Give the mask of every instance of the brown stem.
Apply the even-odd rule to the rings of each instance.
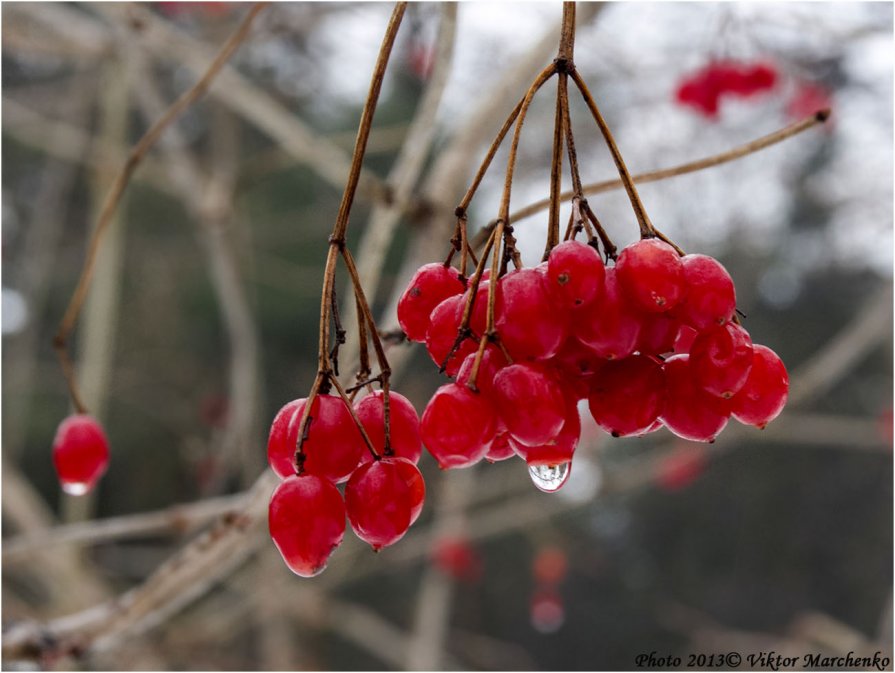
[[[488,287],[488,300],[486,330],[482,336],[479,345],[467,383],[468,388],[477,392],[476,381],[483,357],[486,344],[489,340],[496,341],[498,337],[495,327],[495,310],[497,281],[500,261],[502,256],[501,249],[498,245],[494,245],[492,260],[490,281]],[[504,221],[500,221],[494,233],[493,240],[498,242],[502,238],[505,225]],[[483,254],[482,261],[488,256]]]
[[[562,83],[567,77],[566,72],[561,72],[558,77],[556,104],[554,124],[554,132],[551,163],[550,188],[550,203],[548,223],[548,230],[545,248],[541,261],[546,261],[550,252],[559,242],[560,195],[562,187],[562,158],[564,121],[562,99]]]
[[[560,44],[557,59],[571,64],[574,57],[576,6],[575,2],[563,2],[563,11]]]
[[[634,183],[641,184],[659,181],[696,172],[743,158],[801,133],[825,122],[829,118],[830,110],[822,110],[810,116],[776,131],[721,153],[671,167],[638,174],[632,177]],[[621,188],[625,185],[619,178],[582,185],[583,195],[594,195]],[[550,203],[549,199],[545,198],[517,210],[511,216],[511,221],[517,221],[536,214],[549,207]],[[480,230],[470,243],[474,250],[481,247],[496,226],[498,221],[494,220]],[[573,190],[561,194],[561,200],[566,201],[577,196]]]
[[[74,404],[80,413],[86,413],[86,408],[79,394],[75,376],[68,352],[68,339],[77,322],[90,285],[100,245],[132,175],[144,157],[171,123],[206,92],[211,83],[248,35],[255,18],[270,3],[260,2],[253,5],[234,33],[226,41],[203,75],[195,85],[181,95],[147,131],[133,147],[105,199],[91,237],[83,267],[78,282],[54,337],[53,343]]]
[[[407,2],[398,2],[395,6],[384,35],[372,76],[370,86],[360,120],[349,174],[330,240],[324,272],[324,281],[321,296],[320,325],[318,351],[318,372],[308,397],[299,427],[297,455],[301,455],[301,445],[306,433],[311,406],[324,380],[333,380],[327,351],[329,340],[329,310],[334,287],[337,257],[341,254],[348,268],[358,306],[368,324],[383,377],[387,380],[389,369],[379,335],[362,290],[357,271],[352,258],[345,245],[345,237],[352,204],[356,193],[368,140],[385,72],[396,36],[407,6]]]
[[[623,184],[627,192],[640,227],[641,238],[650,238],[656,235],[636,188],[610,130],[585,83],[578,72],[573,70],[570,74],[591,112],[611,153]]]

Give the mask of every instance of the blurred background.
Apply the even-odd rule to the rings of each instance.
[[[892,454],[893,8],[889,3],[579,3],[576,57],[633,173],[669,167],[725,151],[830,106],[830,121],[768,149],[722,166],[645,185],[639,190],[654,223],[686,250],[717,256],[732,273],[751,337],[780,353],[792,376],[791,402],[764,432],[732,423],[714,445],[694,445],[662,431],[641,439],[612,439],[586,423],[570,481],[557,495],[535,490],[520,460],[441,474],[429,455],[419,463],[428,483],[427,508],[403,541],[375,555],[349,533],[319,578],[298,579],[283,565],[266,532],[266,435],[271,418],[285,402],[307,394],[315,372],[319,300],[324,260],[372,67],[392,5],[377,3],[275,3],[265,10],[208,95],[186,112],[138,166],[102,250],[72,348],[87,404],[108,430],[111,467],[92,495],[76,500],[60,493],[49,456],[53,434],[71,406],[50,342],[75,285],[100,205],[133,143],[198,76],[249,9],[246,3],[2,4],[3,668],[323,670],[439,669],[550,670],[632,669],[639,654],[677,655],[688,668],[687,653],[892,654]],[[411,3],[388,68],[348,238],[383,330],[395,329],[394,303],[415,268],[446,256],[456,206],[494,134],[536,74],[556,54],[561,10],[558,3]],[[512,205],[519,208],[548,195],[555,84],[549,83],[535,101],[523,134]],[[681,101],[679,88],[717,61],[768,65],[773,83],[747,96],[720,96],[716,108]],[[390,345],[395,387],[421,410],[443,380],[421,345]],[[584,182],[615,178],[615,168],[585,107],[573,96],[572,118]],[[590,202],[619,248],[637,239],[637,224],[622,190],[592,196]],[[502,150],[471,207],[470,225],[477,229],[496,216],[507,153]],[[515,226],[526,264],[538,263],[547,227],[543,210]]]

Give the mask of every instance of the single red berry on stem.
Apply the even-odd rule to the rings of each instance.
[[[300,398],[292,401],[283,406],[276,415],[272,423],[269,434],[267,449],[268,462],[272,470],[282,479],[288,478],[296,473],[295,458],[297,443],[298,424],[300,423],[301,413],[295,418],[297,410],[303,407],[306,398]]]
[[[547,266],[547,277],[551,293],[567,306],[582,306],[590,304],[603,290],[605,271],[603,262],[598,252],[591,246],[578,241],[570,240],[559,244],[550,253]]]
[[[620,359],[631,355],[636,349],[642,324],[643,317],[632,309],[626,297],[622,293],[615,267],[606,268],[604,295],[588,307],[573,310],[571,323],[574,336],[597,355],[607,359]]]
[[[493,400],[498,413],[509,432],[516,441],[529,446],[540,446],[549,442],[558,435],[564,422],[565,412],[565,401],[560,387],[556,379],[544,367],[528,363],[509,365],[498,372],[494,379]]]
[[[462,293],[465,289],[457,270],[439,263],[431,263],[423,266],[414,274],[407,288],[400,298],[397,307],[397,313],[399,324],[411,341],[424,342],[431,313],[437,305],[449,297]]]
[[[615,267],[619,282],[623,290],[640,309],[649,312],[661,312],[669,310],[684,298],[686,287],[683,267],[680,256],[669,244],[654,238],[639,240],[628,246],[620,253]]]
[[[644,355],[633,355],[625,359],[606,363],[593,382],[588,400],[591,413],[597,424],[615,437],[638,435],[647,431],[654,423],[664,408],[666,399],[665,379],[662,367],[654,358]]]
[[[789,384],[788,374],[782,361],[775,352],[763,345],[755,345],[753,349],[753,361],[751,370],[744,386],[731,400],[732,416],[742,423],[763,428],[781,412],[787,400]]]
[[[345,528],[345,505],[337,488],[329,481],[313,475],[305,474],[290,476],[279,484],[272,495],[269,505],[269,532],[287,566],[295,573],[303,577],[313,577],[324,570],[331,554],[342,541]]]
[[[581,433],[581,423],[576,401],[567,398],[564,413],[564,420],[561,430],[554,438],[539,446],[528,446],[515,440],[511,435],[508,440],[516,453],[530,466],[554,466],[567,464],[571,461],[578,444]]]
[[[746,381],[753,362],[753,350],[752,341],[747,331],[737,324],[728,323],[707,330],[698,335],[690,348],[690,367],[698,383],[705,391],[728,400],[742,388]]]
[[[396,542],[404,536],[410,526],[413,503],[410,488],[401,470],[392,458],[385,458],[360,465],[352,475],[345,488],[345,500],[347,516],[354,532],[361,539],[368,543],[377,551]]]
[[[422,450],[419,427],[419,418],[411,402],[401,394],[390,390],[389,397],[390,423],[390,445],[394,455],[408,459],[414,465],[419,461]],[[380,390],[365,397],[355,404],[356,413],[378,454],[382,456],[385,452],[384,393]],[[361,462],[369,462],[373,457],[367,449],[361,455]]]
[[[437,366],[441,368],[456,342],[464,308],[465,295],[456,295],[443,301],[432,311],[431,320],[425,337],[426,347],[433,361]],[[444,371],[449,376],[455,376],[466,356],[476,351],[478,344],[473,338],[467,337],[462,341],[457,349],[448,361]]]
[[[61,487],[69,495],[82,495],[90,491],[107,469],[109,461],[109,450],[107,438],[99,422],[89,414],[76,414],[66,417],[59,425],[52,446],[52,457]]]
[[[533,268],[523,268],[509,273],[497,282],[497,292],[495,307],[495,324],[501,340],[514,361],[529,360],[543,360],[551,358],[557,353],[568,333],[568,313],[551,300],[545,275]]]
[[[726,269],[714,258],[699,254],[690,254],[681,258],[687,287],[686,298],[675,311],[683,321],[701,331],[713,325],[721,325],[731,320],[736,309],[736,297],[734,283]]]
[[[338,396],[320,394],[315,397],[308,422],[306,439],[302,445],[302,452],[304,456],[303,471],[337,483],[347,480],[360,461],[363,453],[369,451],[344,401]],[[299,428],[306,401],[302,398],[291,402],[281,409],[273,423],[268,443],[268,460],[275,472],[282,478],[295,474],[295,457]],[[291,409],[292,419],[285,422]]]
[[[421,436],[424,444],[442,469],[468,467],[482,459],[489,449],[496,434],[496,411],[484,395],[474,393],[464,386],[452,383],[439,388],[428,403],[421,420]]]
[[[726,427],[730,414],[730,401],[716,397],[706,392],[699,386],[691,369],[689,354],[673,355],[664,362],[667,396],[665,406],[660,418],[667,428],[677,436],[694,441],[711,442]]]

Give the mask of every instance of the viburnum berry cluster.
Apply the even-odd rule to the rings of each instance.
[[[398,541],[419,515],[426,489],[417,466],[423,444],[443,469],[468,467],[482,460],[494,462],[518,456],[527,463],[532,480],[543,491],[554,492],[566,482],[581,433],[579,405],[585,401],[598,426],[617,437],[641,436],[664,427],[689,440],[712,442],[731,417],[761,428],[779,414],[786,400],[788,384],[785,366],[770,349],[754,344],[737,317],[734,283],[724,267],[710,256],[685,253],[651,223],[615,141],[574,63],[575,3],[566,2],[558,57],[537,76],[505,122],[456,210],[457,221],[447,259],[420,267],[397,303],[398,321],[408,340],[423,343],[439,369],[453,379],[435,391],[419,420],[410,401],[389,389],[391,369],[344,235],[382,77],[405,4],[397,4],[382,46],[361,123],[349,178],[329,245],[322,291],[318,371],[308,397],[285,404],[272,423],[268,446],[269,464],[282,480],[270,500],[270,532],[287,565],[300,576],[317,575],[343,539],[346,515],[354,532],[376,550]],[[521,128],[536,92],[556,76],[557,92],[546,244],[541,264],[526,268],[516,247],[509,207]],[[571,125],[568,82],[577,87],[613,157],[639,225],[640,239],[619,252],[584,196]],[[467,236],[467,211],[474,194],[511,127],[513,131],[499,214],[473,242]],[[360,361],[356,385],[345,390],[339,382],[338,351],[345,341],[335,289],[335,265],[340,257],[350,275],[358,317]],[[561,194],[563,154],[567,154],[573,189],[570,195]],[[570,197],[571,215],[561,237],[560,202]],[[379,372],[373,377],[367,345],[373,345]]]
[[[729,97],[748,98],[769,91],[775,87],[778,77],[775,67],[767,62],[757,62],[753,63],[725,60],[717,60],[709,63],[683,79],[676,90],[676,98],[679,103],[692,107],[707,117],[714,118],[718,116],[721,99]]]
[[[559,489],[568,477],[581,432],[579,402],[585,401],[597,425],[615,437],[641,436],[665,428],[687,440],[712,442],[731,418],[762,428],[780,412],[787,398],[788,378],[781,360],[770,349],[754,344],[737,316],[734,282],[721,264],[709,256],[685,253],[651,223],[615,142],[583,80],[571,64],[575,8],[567,2],[559,57],[537,78],[502,130],[460,206],[451,251],[444,263],[425,264],[414,276],[398,302],[398,321],[409,340],[424,343],[432,359],[453,380],[436,390],[420,419],[423,443],[442,468],[468,467],[484,459],[493,462],[517,456],[526,462],[536,487],[549,492]],[[549,223],[543,263],[524,268],[510,226],[509,199],[521,125],[535,92],[553,75],[558,77]],[[618,252],[583,195],[569,114],[568,79],[577,85],[610,149],[640,225],[641,239]],[[513,120],[515,124],[500,212],[478,261],[467,237],[466,210],[482,176]],[[773,71],[766,67],[736,68],[728,64],[724,82],[743,95],[773,83]],[[559,212],[562,154],[567,149],[573,186],[571,218],[559,243]],[[471,277],[466,277],[469,256],[477,263]],[[459,268],[450,266],[455,252],[460,252]],[[575,239],[584,230],[587,242]]]

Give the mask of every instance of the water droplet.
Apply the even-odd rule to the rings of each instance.
[[[536,487],[542,491],[550,493],[558,491],[566,482],[570,474],[571,462],[567,462],[556,465],[539,465],[529,466],[529,471],[532,481]]]
[[[83,482],[72,482],[62,481],[61,486],[62,490],[67,494],[74,496],[80,496],[85,494],[91,489],[91,484]]]

